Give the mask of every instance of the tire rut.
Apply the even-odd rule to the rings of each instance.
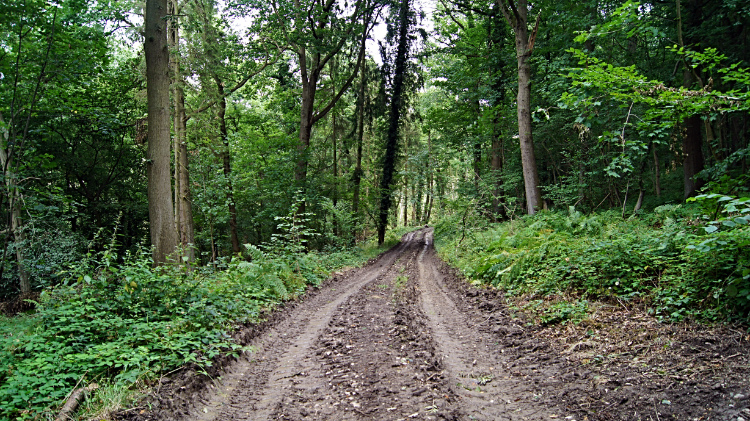
[[[450,297],[433,253],[427,253],[432,250],[432,231],[425,236],[424,244],[418,260],[419,303],[423,312],[426,316],[445,367],[448,380],[455,393],[461,398],[463,411],[468,418],[480,420],[548,419],[557,416],[534,401],[534,392],[526,382],[513,379],[508,370],[504,369],[504,360],[497,355],[502,353],[495,349],[496,342],[491,336],[478,330],[474,324]]]
[[[251,352],[247,353],[225,372],[221,379],[209,386],[209,391],[198,403],[186,419],[198,421],[233,420],[268,420],[289,390],[288,382],[296,377],[308,375],[315,367],[311,360],[312,346],[332,318],[334,311],[365,285],[383,278],[393,267],[395,263],[413,243],[412,238],[420,233],[411,232],[405,235],[401,244],[379,258],[377,262],[356,272],[337,284],[328,287],[329,291],[317,295],[281,323],[251,343]]]
[[[174,419],[197,421],[243,420],[532,420],[556,418],[549,392],[560,384],[547,380],[559,375],[557,366],[538,370],[533,366],[513,367],[525,357],[516,353],[523,347],[508,344],[527,339],[521,328],[506,316],[499,294],[482,298],[480,305],[491,308],[476,308],[466,300],[481,292],[463,290],[463,283],[436,257],[432,243],[432,228],[426,228],[404,235],[401,243],[367,266],[327,283],[295,305],[265,329],[256,331],[249,343],[251,349],[215,376],[202,391],[179,394],[179,382],[169,381],[173,386],[157,399],[162,408],[129,418],[140,420]],[[479,326],[489,321],[497,326]]]

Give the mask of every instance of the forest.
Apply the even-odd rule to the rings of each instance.
[[[52,419],[77,387],[97,381],[100,390],[81,417],[101,417],[122,409],[156,379],[189,363],[208,370],[217,356],[246,350],[231,334],[346,268],[361,266],[397,243],[405,232],[433,226],[437,254],[475,285],[502,290],[531,323],[542,326],[578,323],[592,313],[595,300],[641,308],[660,323],[723,324],[747,332],[750,302],[750,6],[738,0],[612,1],[416,0],[15,0],[0,3],[0,162],[2,169],[0,236],[0,419]]]

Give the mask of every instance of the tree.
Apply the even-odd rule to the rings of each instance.
[[[180,65],[181,61],[180,36],[180,16],[182,8],[178,0],[169,0],[170,14],[169,40],[172,62],[172,81],[174,109],[173,121],[174,135],[174,188],[175,224],[180,244],[189,262],[195,259],[193,246],[195,242],[190,185],[187,140],[187,118],[185,105],[184,78]]]
[[[170,121],[170,103],[169,52],[167,46],[167,0],[147,0],[145,22],[145,44],[148,108],[148,138],[147,161],[149,220],[154,264],[159,265],[166,263],[175,251],[178,244],[177,234],[174,225],[174,211],[172,200],[170,158],[171,154]]]
[[[535,155],[532,128],[530,88],[531,80],[531,69],[529,61],[532,53],[539,25],[539,15],[530,35],[528,29],[528,14],[529,6],[527,0],[497,0],[496,7],[500,9],[507,22],[514,31],[516,51],[518,64],[518,83],[517,108],[519,137],[521,152],[526,199],[527,214],[534,214],[536,210],[542,207],[542,201]]]
[[[378,217],[378,244],[383,244],[388,220],[388,216],[392,201],[392,192],[395,170],[401,119],[401,113],[404,107],[404,89],[410,43],[409,30],[413,22],[413,18],[409,0],[402,0],[394,5],[398,6],[396,25],[398,36],[396,54],[393,73],[393,84],[391,93],[385,153],[383,160],[383,170],[380,188],[380,201]]]
[[[259,12],[264,25],[280,29],[286,42],[297,58],[301,83],[298,159],[295,174],[296,183],[304,189],[307,181],[308,163],[308,153],[313,127],[317,121],[325,117],[349,88],[356,77],[365,57],[365,44],[374,20],[382,6],[378,0],[358,0],[350,5],[343,5],[333,0],[276,0],[269,2],[247,2],[254,12]],[[349,63],[348,70],[342,71],[336,92],[319,106],[317,99],[324,69],[334,57],[340,63]],[[299,210],[302,214],[305,210],[304,201]]]

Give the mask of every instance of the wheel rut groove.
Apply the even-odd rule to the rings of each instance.
[[[501,296],[493,292],[474,307],[454,274],[444,268],[434,252],[431,227],[404,235],[401,243],[368,265],[324,284],[318,291],[312,292],[263,330],[255,331],[247,343],[251,348],[214,375],[201,390],[189,391],[179,381],[167,380],[168,387],[152,401],[154,406],[118,418],[134,420],[157,420],[168,419],[197,421],[244,420],[536,420],[566,417],[566,413],[556,408],[553,390],[562,384],[556,380],[565,364],[544,364],[519,368],[514,365],[523,357],[514,344],[512,352],[506,352],[510,341],[525,341],[529,336],[505,314]]]

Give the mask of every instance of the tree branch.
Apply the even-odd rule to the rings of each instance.
[[[366,29],[363,33],[361,41],[361,45],[357,63],[351,74],[339,91],[321,111],[313,115],[311,119],[313,124],[319,120],[327,114],[349,88],[360,70],[364,61],[366,48],[366,42],[371,28],[369,21],[370,17],[368,16],[365,20],[364,24]]]

